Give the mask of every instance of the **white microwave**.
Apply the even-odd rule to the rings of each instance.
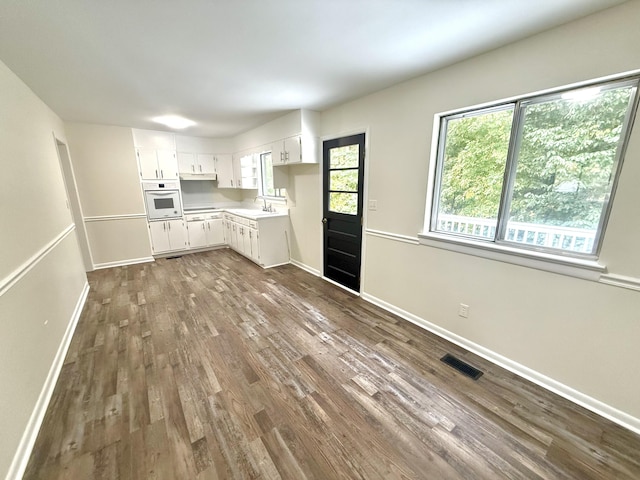
[[[144,182],[143,187],[148,220],[158,220],[182,217],[182,208],[179,189],[178,182]]]

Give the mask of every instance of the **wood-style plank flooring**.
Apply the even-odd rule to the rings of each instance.
[[[89,274],[91,290],[25,474],[25,479],[292,479],[640,479],[640,437],[291,265],[264,271],[230,250],[224,249],[139,265],[98,271]],[[472,381],[438,360],[448,351],[486,372],[478,381]]]

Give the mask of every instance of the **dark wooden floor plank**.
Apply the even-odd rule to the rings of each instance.
[[[224,249],[143,264],[102,270],[88,274],[91,288],[25,474],[24,479],[186,479],[209,480],[248,479],[266,480],[341,479],[640,479],[640,437],[539,387],[291,265],[264,270],[231,251]],[[447,352],[457,356],[485,372],[478,381],[471,380],[438,360]]]

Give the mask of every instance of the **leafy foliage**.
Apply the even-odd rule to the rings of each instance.
[[[610,191],[615,157],[631,91],[627,88],[607,91],[588,101],[558,100],[526,106],[521,146],[519,150],[516,179],[511,210],[511,218],[518,221],[571,227],[596,229],[601,216],[604,200]]]
[[[333,212],[343,213],[353,215],[357,215],[357,207],[358,193],[345,193],[348,192],[358,192],[359,144],[353,144],[345,146],[333,148],[329,151],[329,189],[333,191],[329,195],[329,210]]]
[[[512,121],[513,109],[495,112],[452,120],[448,122],[445,150],[445,162],[443,168],[440,198],[440,208],[443,213],[483,218],[497,218],[509,141],[509,134]]]
[[[523,106],[521,120],[521,135],[515,158],[517,165],[509,216],[509,220],[549,225],[596,229],[601,216],[606,196],[610,193],[615,158],[625,117],[631,96],[631,87],[606,90],[587,98],[566,99],[558,98]],[[448,120],[440,196],[440,213],[481,218],[497,218],[512,126],[513,109],[478,114],[473,116]]]

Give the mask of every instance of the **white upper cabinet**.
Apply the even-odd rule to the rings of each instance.
[[[196,172],[202,174],[216,174],[215,163],[215,155],[211,154],[196,154]]]
[[[317,163],[317,161],[303,162],[302,153],[302,138],[301,134],[296,136],[287,138],[280,141],[276,141],[272,146],[272,158],[273,164],[278,166],[301,163]]]
[[[235,151],[248,152],[246,151],[258,152],[271,151],[273,164],[277,166],[283,166],[303,163],[314,164],[319,163],[320,151],[319,145],[320,125],[320,114],[314,111],[302,109],[295,111],[234,137]]]
[[[178,165],[176,156],[175,137],[172,133],[148,130],[132,129],[132,133],[141,177],[144,180],[174,180],[178,178]]]
[[[156,152],[158,160],[158,166],[160,173],[160,179],[178,179],[178,167],[176,155],[176,151],[164,150],[157,150]]]
[[[215,159],[215,166],[217,174],[217,182],[218,188],[237,188],[234,174],[233,155],[217,155]]]
[[[178,152],[177,155],[180,174],[203,175],[212,175],[216,173],[215,158],[217,157],[213,154],[193,153],[187,152]]]
[[[287,127],[283,132],[287,130],[294,131],[289,135],[284,135],[278,139],[272,140],[272,157],[273,165],[280,166],[306,163],[307,164],[315,164],[319,163],[320,152],[319,131],[319,113],[307,110],[300,110],[291,114]]]
[[[157,157],[155,149],[151,149],[137,148],[136,151],[139,167],[140,174],[143,179],[152,179],[159,178],[158,165],[157,161]]]
[[[175,135],[176,149],[178,153],[178,157],[181,177],[187,180],[198,180],[202,179],[211,180],[215,180],[214,176],[219,175],[222,171],[223,181],[221,182],[223,188],[235,188],[235,182],[231,185],[232,178],[227,176],[227,172],[221,163],[230,162],[230,155],[217,152],[233,152],[234,148],[234,144],[232,139],[221,139],[198,137],[183,135]]]
[[[140,173],[143,180],[155,180],[170,179],[174,180],[178,178],[178,166],[175,151],[167,150],[159,150],[148,148],[139,148],[136,149]]]
[[[179,168],[179,173],[183,174],[184,173],[195,173],[195,168],[196,162],[194,153],[181,152],[177,152],[177,156]]]

